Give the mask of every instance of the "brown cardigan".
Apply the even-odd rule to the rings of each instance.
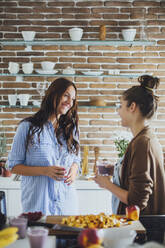
[[[163,155],[161,146],[153,132],[149,127],[145,127],[141,132],[136,135],[130,143],[125,154],[122,166],[121,177],[121,188],[128,190],[128,205],[137,205],[140,207],[142,215],[159,214],[165,214],[165,170],[163,160]],[[120,202],[118,210],[118,214],[125,214],[125,209],[126,205],[124,203]]]

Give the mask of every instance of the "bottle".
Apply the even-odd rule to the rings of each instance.
[[[6,221],[6,205],[5,192],[1,191],[0,192],[0,230],[4,228]]]
[[[84,146],[83,153],[82,169],[82,174],[83,176],[88,174],[89,170],[88,165],[88,157],[89,147],[88,146]]]
[[[6,215],[6,205],[5,192],[1,191],[0,192],[0,211],[1,213]]]
[[[101,25],[100,27],[100,31],[99,36],[100,36],[100,40],[105,40],[106,38],[106,26],[105,25]]]

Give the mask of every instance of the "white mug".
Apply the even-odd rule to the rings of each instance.
[[[31,74],[33,71],[33,63],[25,63],[23,64],[22,65],[22,69],[25,74]]]
[[[18,96],[20,103],[21,106],[27,106],[28,104],[28,103],[30,96],[29,94],[19,94]]]
[[[10,73],[14,73],[15,74],[19,72],[19,64],[14,62],[9,62],[9,66],[8,69]]]
[[[10,94],[12,95],[8,95],[9,104],[12,106],[15,106],[17,101],[17,95],[15,94]]]

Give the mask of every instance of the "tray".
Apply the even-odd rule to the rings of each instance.
[[[47,216],[46,219],[46,223],[53,224],[55,225],[53,229],[51,229],[50,233],[53,232],[55,234],[57,232],[65,235],[66,234],[76,235],[77,234],[83,229],[81,228],[70,227],[65,225],[61,225],[62,218],[68,216]],[[146,230],[140,221],[139,220],[137,221],[132,221],[132,223],[131,225],[127,225],[127,228],[128,226],[130,230],[134,230],[139,234],[145,234],[146,232]],[[113,229],[115,228],[120,229],[126,227],[126,225],[125,225],[118,227],[114,227],[108,229]]]

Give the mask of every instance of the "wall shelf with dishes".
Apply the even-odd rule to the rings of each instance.
[[[149,45],[153,45],[156,43],[152,41],[142,40],[127,41],[121,40],[82,40],[78,41],[66,40],[35,40],[31,41],[17,40],[0,40],[0,45],[23,45],[27,46],[40,45],[77,45],[90,45],[92,46],[97,45],[116,46],[129,46]]]
[[[106,78],[110,77],[114,78],[118,77],[117,78],[121,77],[119,78],[136,78],[141,75],[136,73],[137,74],[132,73],[128,74],[120,74],[120,72],[116,74],[103,74],[97,73],[100,71],[94,72],[95,71],[91,71],[87,72],[82,72],[82,74],[65,74],[57,73],[59,74],[53,73],[47,73],[33,74],[35,73],[29,74],[18,74],[10,73],[12,74],[6,73],[0,73],[0,76],[11,77],[19,77],[19,81],[20,79],[20,77],[52,77],[52,76],[57,77],[97,77]]]
[[[37,105],[25,105],[27,106],[15,105],[16,106],[12,105],[6,105],[8,104],[4,105],[6,104],[2,105],[4,104],[0,105],[0,108],[5,108],[16,109],[14,108],[19,109],[28,109],[39,108],[39,106]],[[117,106],[113,105],[98,106],[94,105],[96,106],[92,105],[78,105],[78,108],[117,108]]]

